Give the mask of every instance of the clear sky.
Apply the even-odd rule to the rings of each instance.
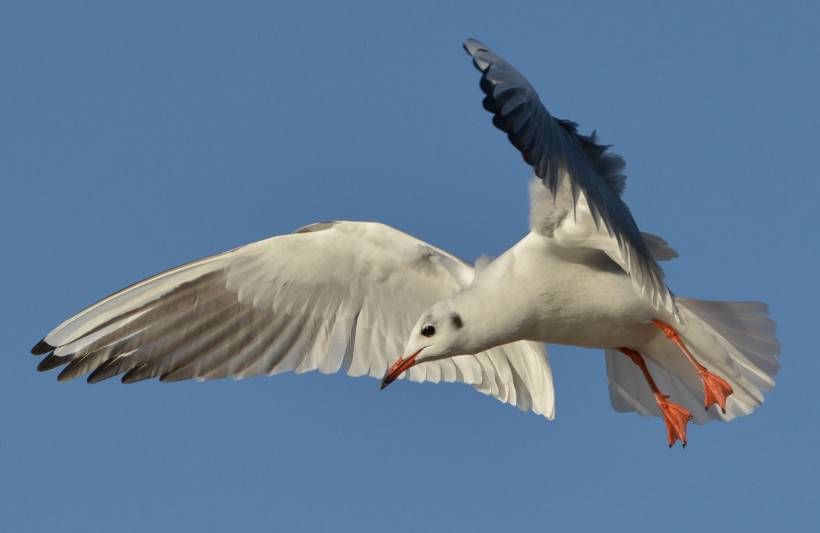
[[[0,23],[0,209],[3,364],[0,385],[0,522],[4,531],[380,531],[820,531],[820,409],[818,399],[817,297],[820,106],[820,13],[813,2],[660,3],[656,2],[495,2],[326,3],[220,3],[5,2]],[[478,75],[460,46],[466,36],[483,40],[527,74],[554,115],[574,119],[626,157],[629,178],[625,197],[642,228],[663,235],[682,255],[666,267],[670,285],[679,295],[768,301],[784,348],[777,386],[754,415],[726,424],[690,427],[690,447],[667,450],[662,420],[615,413],[609,405],[603,352],[551,347],[557,392],[557,418],[553,423],[498,403],[462,385],[397,384],[381,393],[376,380],[314,374],[207,383],[59,384],[52,375],[37,374],[28,349],[57,323],[111,291],[176,264],[325,219],[380,220],[469,259],[502,251],[527,232],[527,167],[481,108]]]

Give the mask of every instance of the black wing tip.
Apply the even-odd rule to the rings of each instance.
[[[478,52],[483,51],[488,51],[488,47],[476,39],[468,38],[463,41],[463,46],[465,50],[468,54],[473,55]]]
[[[66,364],[69,361],[65,358],[50,354],[41,360],[36,368],[37,372],[45,372]]]
[[[491,49],[479,41],[468,37],[463,43],[463,49],[473,58],[473,63],[477,69],[483,73],[485,73],[492,64],[484,54],[494,54]]]
[[[45,341],[45,337],[36,344],[31,348],[30,353],[33,355],[43,355],[52,351],[57,347],[51,345]]]
[[[136,372],[134,372],[135,368],[127,372],[121,376],[120,381],[123,384],[127,385],[139,382],[140,380]]]

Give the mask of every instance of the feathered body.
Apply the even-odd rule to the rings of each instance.
[[[453,298],[453,307],[463,311],[467,324],[480,322],[488,335],[487,343],[525,339],[546,343],[572,345],[594,348],[613,348],[639,345],[652,339],[658,331],[648,323],[655,313],[652,305],[638,294],[628,276],[607,257],[597,253],[584,253],[560,255],[550,252],[553,245],[548,238],[532,232],[482,270],[471,287]]]

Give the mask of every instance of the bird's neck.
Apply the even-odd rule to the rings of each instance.
[[[542,250],[541,237],[530,233],[478,272],[472,286],[453,298],[453,306],[463,315],[465,324],[470,327],[468,344],[472,353],[477,353],[493,347],[521,340],[535,340],[533,334],[534,306],[539,297],[532,281],[533,271],[544,272],[541,265],[532,266],[532,257],[546,257]]]
[[[525,339],[524,327],[527,317],[521,314],[514,301],[490,287],[477,285],[461,293],[453,298],[453,306],[462,317],[465,325],[464,349],[471,354],[475,354],[497,346],[520,340]]]

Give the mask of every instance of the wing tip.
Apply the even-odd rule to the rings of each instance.
[[[51,354],[50,354],[41,360],[36,368],[37,372],[45,372],[66,364],[69,361],[65,358]]]
[[[47,343],[45,337],[42,339],[31,348],[30,353],[33,355],[43,355],[53,351],[56,347],[51,345]]]
[[[122,384],[128,385],[156,377],[144,366],[137,366],[127,371],[120,379]]]
[[[463,47],[468,54],[473,55],[478,51],[487,50],[487,46],[475,39],[471,38],[466,38],[463,42]]]
[[[93,372],[87,376],[86,379],[86,383],[91,384],[96,384],[108,378],[106,377],[101,377]]]
[[[70,367],[67,367],[58,374],[57,379],[58,382],[64,382],[72,379],[77,376],[74,372],[74,368]]]
[[[464,40],[462,45],[465,51],[472,57],[474,65],[482,72],[486,71],[490,65],[490,62],[479,58],[477,54],[484,53],[491,53],[491,50],[485,45],[479,41],[471,38],[468,38]]]

